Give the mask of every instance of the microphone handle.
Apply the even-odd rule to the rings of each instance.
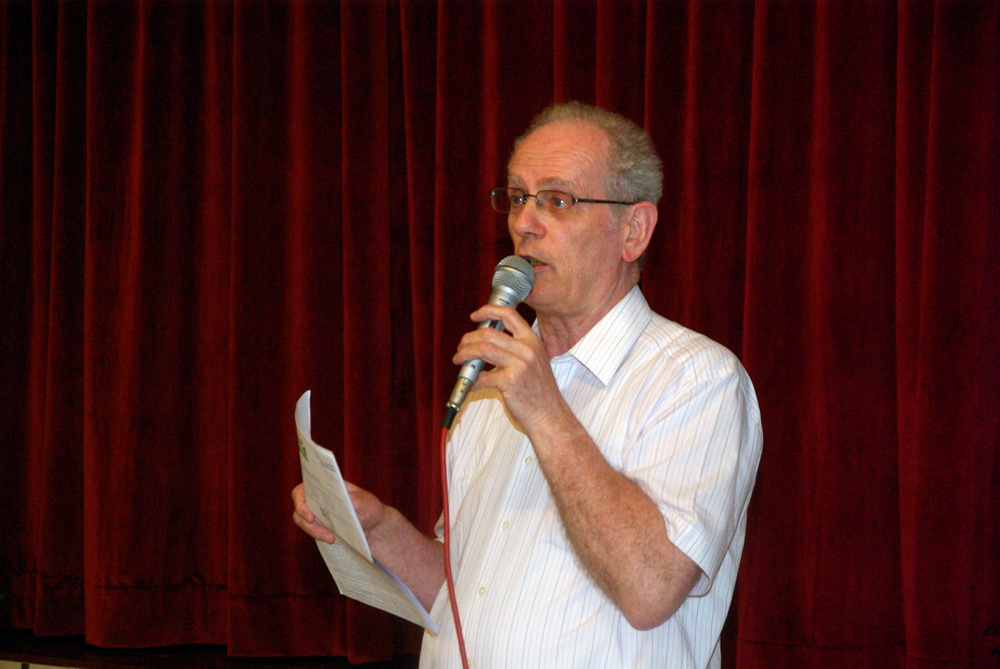
[[[474,359],[464,363],[458,374],[458,378],[446,406],[444,426],[450,429],[451,423],[486,363],[481,359]],[[517,294],[511,287],[496,285],[487,304],[505,306],[516,306],[520,301]],[[477,329],[490,328],[500,331],[504,329],[502,321],[496,320],[488,320],[480,323]]]

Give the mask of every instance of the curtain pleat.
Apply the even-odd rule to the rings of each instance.
[[[739,658],[756,667],[765,657],[773,667],[813,666],[826,661],[816,648],[831,648],[846,666],[893,666],[901,631],[898,521],[893,322],[893,190],[895,11],[889,4],[775,5],[758,6],[758,29],[755,34],[747,253],[747,299],[742,352],[758,388],[784,387],[786,394],[765,396],[761,409],[766,433],[785,436],[768,440],[768,455],[760,469],[750,534],[772,538],[748,545],[744,557],[747,570],[784,571],[784,577],[740,583]],[[796,567],[782,569],[790,559]]]
[[[0,4],[0,526],[0,624],[47,634],[80,634],[97,646],[135,647],[189,643],[225,644],[231,655],[341,655],[363,663],[418,649],[419,629],[339,595],[314,545],[291,522],[290,489],[301,479],[291,414],[298,395],[313,390],[314,437],[335,451],[348,478],[375,492],[430,532],[439,513],[438,424],[455,374],[450,355],[488,291],[494,264],[511,250],[504,220],[489,209],[487,190],[503,182],[510,143],[542,106],[567,98],[596,102],[646,126],[664,161],[664,195],[641,286],[656,311],[719,340],[741,356],[758,390],[766,437],[736,598],[723,641],[726,667],[892,666],[990,666],[1000,646],[1000,532],[992,518],[1000,507],[1000,210],[1000,7],[980,2],[787,3],[756,2],[315,0],[290,3],[214,0],[199,3],[14,0]]]
[[[990,519],[1000,507],[997,436],[1000,425],[1000,354],[996,345],[1000,322],[1000,199],[997,186],[1000,173],[1000,40],[1000,22],[996,6],[906,3],[901,9],[897,114],[898,139],[896,152],[895,251],[897,378],[902,604],[908,667],[931,667],[939,657],[954,657],[968,666],[986,666],[995,661],[1000,643],[1000,568],[1000,531]]]

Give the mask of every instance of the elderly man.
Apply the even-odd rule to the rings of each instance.
[[[507,185],[491,191],[493,206],[507,217],[515,254],[530,261],[536,276],[528,301],[538,318],[532,327],[511,307],[486,305],[472,314],[473,321],[501,320],[506,330],[477,329],[464,336],[453,359],[457,365],[479,357],[494,367],[482,373],[450,435],[448,451],[455,587],[471,665],[490,668],[559,667],[719,667],[719,636],[730,603],[745,533],[746,513],[763,441],[754,387],[736,358],[721,345],[651,312],[638,286],[643,259],[655,226],[662,179],[660,164],[647,133],[625,118],[586,104],[568,103],[546,109],[517,142],[508,166]],[[409,585],[441,627],[438,636],[424,635],[421,667],[459,667],[459,652],[447,602],[441,546],[371,494],[352,486],[352,498],[375,555]],[[332,535],[316,523],[299,486],[294,492],[296,523],[317,539],[332,540]]]

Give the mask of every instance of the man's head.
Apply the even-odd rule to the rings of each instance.
[[[549,108],[537,117],[527,132],[518,139],[508,165],[507,189],[493,203],[503,212],[509,205],[508,226],[517,254],[529,258],[535,266],[536,284],[527,301],[542,318],[561,319],[577,323],[601,318],[638,280],[642,258],[657,220],[656,204],[661,192],[661,167],[647,135],[630,121],[610,112],[578,103],[569,103]]]
[[[514,153],[525,138],[535,130],[548,123],[564,120],[584,121],[597,126],[603,131],[610,143],[605,182],[608,199],[631,202],[648,201],[657,205],[662,194],[662,163],[647,132],[629,119],[606,109],[574,101],[551,105],[537,115],[523,134],[515,140],[513,147]]]

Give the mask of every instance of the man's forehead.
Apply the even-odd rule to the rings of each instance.
[[[551,176],[533,181],[531,187],[537,190],[555,190],[572,191],[580,186],[579,182],[560,177]],[[518,174],[508,174],[507,182],[508,186],[527,189],[529,185]]]
[[[576,120],[553,121],[537,129],[525,137],[514,152],[508,166],[508,184],[519,185],[530,181],[534,187],[572,187],[583,181],[602,178],[605,170],[608,142],[602,130],[590,123]]]

